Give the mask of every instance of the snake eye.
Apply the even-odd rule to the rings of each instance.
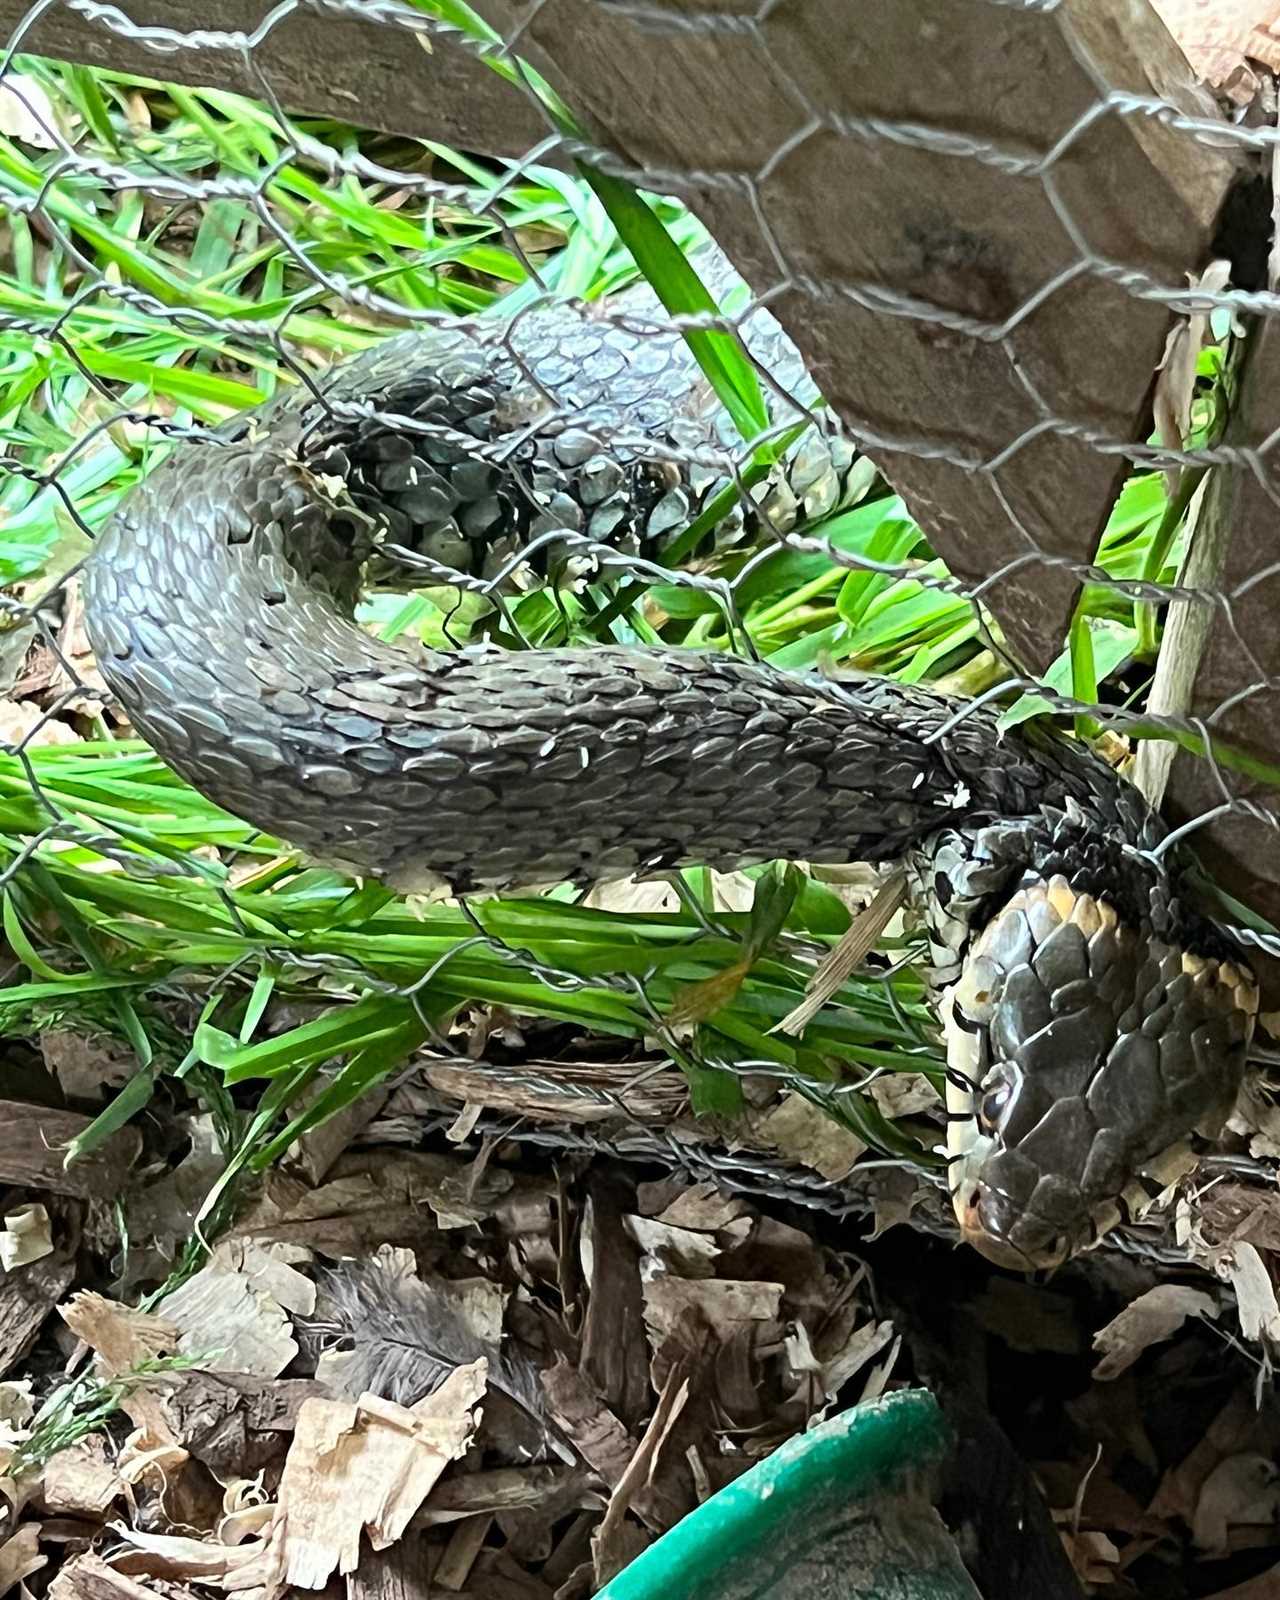
[[[993,1133],[1012,1098],[1014,1085],[1010,1077],[1002,1075],[987,1087],[978,1104],[977,1117],[979,1125],[984,1132]]]

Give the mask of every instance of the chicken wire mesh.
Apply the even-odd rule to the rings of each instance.
[[[1274,108],[1264,89],[1242,110],[1191,91],[1143,93],[1117,78],[1069,6],[982,0],[961,8],[904,7],[956,32],[931,39],[922,92],[892,74],[859,99],[814,100],[821,8],[559,7],[536,4],[496,33],[459,7],[372,0],[283,1],[240,29],[176,28],[83,0],[27,11],[3,57],[0,177],[7,230],[0,332],[7,685],[23,704],[4,747],[6,915],[14,1028],[76,1013],[75,985],[153,1062],[157,1040],[112,998],[112,984],[191,1005],[190,979],[265,997],[281,971],[334,997],[411,1001],[433,1062],[593,1109],[576,1127],[530,1124],[477,1089],[469,1129],[596,1149],[595,1116],[611,1118],[607,1146],[839,1212],[869,1207],[878,1175],[899,1168],[902,1141],[836,1184],[757,1148],[729,1154],[637,1102],[676,1068],[803,1083],[803,1068],[674,1026],[658,963],[584,973],[460,903],[441,948],[410,983],[340,937],[314,941],[261,924],[262,840],[186,802],[165,772],[130,745],[83,644],[78,578],[86,550],[130,488],[175,444],[293,383],[315,389],[329,366],[403,329],[449,330],[449,360],[507,364],[542,395],[537,410],[477,426],[463,477],[432,459],[432,439],[456,442],[457,422],[420,424],[421,450],[381,464],[385,505],[367,623],[446,647],[486,635],[514,648],[603,641],[714,646],[797,669],[882,672],[962,695],[955,718],[998,698],[1009,717],[1065,716],[1160,798],[1173,770],[1175,838],[1216,838],[1235,899],[1225,920],[1262,961],[1280,950],[1266,915],[1279,768],[1261,710],[1275,686],[1272,632],[1258,622],[1275,555],[1241,525],[1268,526],[1276,419],[1239,404],[1279,303],[1266,272]],[[478,156],[403,133],[396,107],[354,104],[346,121],[300,113],[265,64],[275,33],[304,16],[314,30],[353,18],[402,38],[406,72],[431,71],[435,51],[467,52],[545,123],[547,135],[518,160]],[[464,970],[476,950],[553,996],[621,996],[649,1049],[616,1082],[478,1059],[420,1003],[449,973],[491,998]],[[157,81],[177,51],[239,59],[258,101],[64,70],[33,55],[41,22],[60,10],[152,56]],[[601,112],[600,70],[641,39],[684,57],[680,76],[633,115],[690,114],[641,149]],[[1023,92],[1055,107],[1040,138],[1001,134],[999,114],[936,91],[1011,27]],[[678,200],[654,202],[719,309],[671,311],[690,291],[661,253],[645,255],[626,184],[691,201],[751,280],[698,244],[703,229]],[[696,115],[690,97],[743,49],[768,62],[768,103],[786,105],[789,134],[760,154],[761,131],[725,102]],[[879,986],[896,1068],[937,1058],[918,990],[894,982],[915,948],[905,935],[860,996]],[[821,186],[842,170],[880,203],[905,172],[921,181],[897,214],[868,213],[842,273]],[[933,214],[939,197],[974,171],[1002,207],[997,226]],[[183,919],[144,935],[162,893],[190,883],[219,905],[220,926]],[[868,1049],[851,1079],[810,1081],[809,1094],[838,1112],[887,1070]],[[670,903],[720,939],[746,900],[700,900],[682,883]],[[1209,1173],[1264,1178],[1268,1145],[1258,1127]],[[537,336],[543,305],[589,295],[573,339]],[[670,339],[702,334],[703,374],[668,375]],[[1180,1259],[1161,1233],[1117,1232],[1119,1247]],[[787,937],[802,976],[829,947],[793,927]],[[1146,171],[1166,220],[1117,186]],[[136,888],[81,901],[72,874]],[[181,1069],[201,1053],[180,1031],[160,1054]],[[632,283],[628,241],[663,293]],[[548,438],[560,477],[526,465]],[[562,70],[553,91],[528,56]],[[1066,61],[1074,88],[1053,99]],[[563,40],[581,24],[580,57]]]

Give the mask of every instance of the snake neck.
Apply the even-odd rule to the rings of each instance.
[[[973,819],[967,824],[945,826],[911,849],[906,858],[909,893],[918,908],[929,946],[929,986],[938,997],[958,981],[973,945],[1014,897],[1057,879],[1071,883],[1072,893],[1108,906],[1137,939],[1184,948],[1206,958],[1239,962],[1240,949],[1203,910],[1185,884],[1182,857],[1159,850],[1165,828],[1135,792],[1125,786],[1115,789],[1116,806],[1107,828],[1071,794],[1058,795],[1025,815]]]

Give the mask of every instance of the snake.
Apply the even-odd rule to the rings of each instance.
[[[510,311],[408,327],[317,376],[306,371],[257,408],[179,439],[116,507],[85,564],[86,628],[101,674],[135,729],[171,769],[220,807],[317,861],[405,894],[491,892],[773,862],[892,864],[904,873],[927,934],[928,987],[944,1036],[947,1179],[960,1236],[991,1261],[1024,1273],[1057,1267],[1139,1213],[1219,1135],[1240,1091],[1258,1005],[1258,985],[1239,948],[1188,888],[1187,854],[1135,788],[1091,747],[1035,720],[1004,728],[995,707],[878,676],[791,672],[731,650],[613,644],[517,649],[485,636],[448,650],[382,640],[356,618],[371,572],[413,561],[433,581],[508,586],[534,565],[649,560],[732,479],[736,431],[681,328],[643,280],[597,304],[550,296]],[[807,423],[806,447],[791,452],[742,514],[759,529],[836,505],[853,452],[785,329],[751,294],[717,245],[691,258],[759,375],[775,427]]]

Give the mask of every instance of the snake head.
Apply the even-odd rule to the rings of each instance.
[[[1238,1097],[1259,996],[1251,974],[1238,964],[1159,941],[1125,922],[1108,902],[1073,890],[1059,875],[1020,888],[977,937],[942,1007],[947,1040],[950,1179],[953,1205],[965,1239],[996,1264],[1025,1271],[1057,1266],[1122,1220],[1129,1220],[1195,1163],[1191,1137],[1216,1138]]]

